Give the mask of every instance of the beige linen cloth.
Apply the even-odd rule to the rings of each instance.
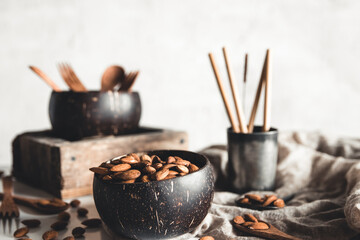
[[[208,215],[201,224],[191,233],[182,236],[175,239],[198,239],[202,236],[210,235],[219,240],[242,239],[260,239],[245,234],[233,228],[231,221],[234,216],[250,213],[272,224],[281,230],[291,235],[304,239],[324,239],[328,240],[335,239],[360,239],[360,187],[360,139],[337,138],[332,136],[316,133],[291,132],[291,133],[279,133],[279,155],[275,193],[280,197],[284,197],[295,194],[293,199],[289,201],[284,209],[268,211],[257,211],[235,206],[235,200],[241,195],[221,190],[226,175],[227,153],[224,146],[211,147],[200,152],[207,156],[213,164],[217,177],[216,185],[218,189],[215,193],[214,199]]]

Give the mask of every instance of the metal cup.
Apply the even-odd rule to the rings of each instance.
[[[230,127],[227,132],[228,142],[228,156],[229,160],[227,169],[229,185],[232,191],[240,193],[252,190],[273,190],[275,186],[276,169],[277,165],[278,149],[278,129],[272,128],[267,132],[262,132],[262,127],[256,125],[252,134],[235,133]]]

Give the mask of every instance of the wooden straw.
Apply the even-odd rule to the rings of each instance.
[[[223,47],[223,53],[227,70],[229,80],[231,88],[233,98],[235,106],[237,116],[240,128],[240,131],[243,133],[248,133],[246,122],[244,115],[244,113],[242,109],[241,104],[238,104],[239,101],[237,91],[235,91],[235,88],[229,61],[226,49],[227,48]]]
[[[246,86],[247,76],[248,60],[248,55],[246,52],[245,59],[244,69],[243,84],[243,92],[242,96],[243,100],[243,109],[245,113],[246,110]]]
[[[249,121],[248,129],[249,133],[252,133],[253,131],[256,114],[259,101],[263,85],[264,85],[265,72],[266,68],[267,54],[266,55],[263,66],[262,71],[257,89],[252,109],[251,114]]]
[[[230,122],[232,126],[232,128],[235,133],[239,133],[240,132],[239,128],[235,123],[235,121],[232,114],[224,89],[222,82],[219,75],[218,70],[216,65],[212,54],[210,53],[209,52],[209,57],[214,73],[215,77],[217,81],[218,86],[221,93],[222,97]]]
[[[264,120],[263,127],[263,131],[266,132],[270,130],[271,107],[271,60],[270,62],[271,54],[270,49],[268,49],[267,52],[266,64],[265,79],[265,88],[264,107],[264,117],[263,122]]]

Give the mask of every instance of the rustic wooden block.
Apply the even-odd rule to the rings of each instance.
[[[188,146],[188,137],[186,132],[157,129],[147,128],[141,128],[136,134],[117,136],[95,137],[71,142],[52,136],[50,131],[34,132],[25,133],[17,136],[13,142],[13,174],[17,180],[37,188],[43,189],[57,197],[64,198],[70,198],[90,194],[92,193],[92,183],[93,173],[88,169],[116,156],[129,153],[162,149],[172,149],[187,150]]]

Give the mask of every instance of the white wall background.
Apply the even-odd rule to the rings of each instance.
[[[143,104],[142,125],[184,130],[189,133],[191,150],[197,150],[210,144],[226,142],[226,129],[229,124],[207,56],[209,51],[213,51],[225,78],[225,71],[220,48],[226,44],[233,66],[234,74],[240,84],[242,73],[244,52],[249,52],[249,69],[246,108],[248,117],[266,49],[270,47],[273,53],[273,101],[272,124],[282,130],[294,129],[319,130],[343,135],[360,136],[360,102],[360,0],[303,0],[299,1],[283,0],[221,0],[118,0],[98,1],[80,0],[76,1],[36,0],[0,0],[0,7],[0,164],[11,164],[11,141],[15,135],[24,131],[45,129],[50,127],[47,110],[51,90],[26,67],[31,64],[39,67],[65,89],[55,64],[61,61],[69,61],[88,88],[99,89],[102,72],[110,64],[119,64],[130,70],[142,70],[134,89],[141,93]],[[257,122],[261,123],[263,114],[258,114]]]

